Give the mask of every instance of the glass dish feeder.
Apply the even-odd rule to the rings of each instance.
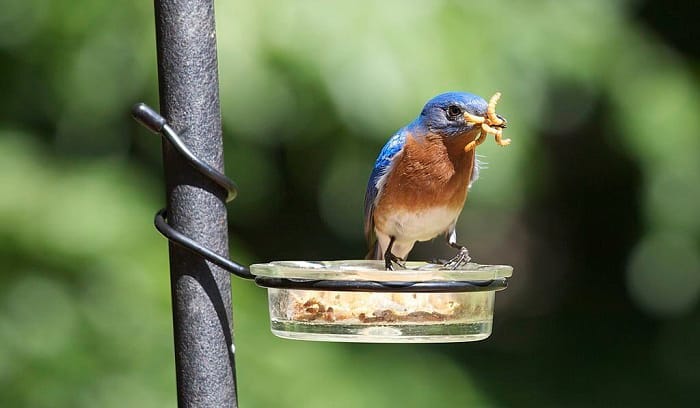
[[[284,261],[250,265],[250,269],[258,285],[268,288],[269,311],[272,333],[279,337],[302,340],[381,343],[431,343],[479,341],[491,335],[494,308],[495,292],[504,289],[513,267],[504,265],[483,265],[469,263],[459,270],[442,269],[441,265],[418,262],[408,262],[405,270],[385,271],[383,261],[363,261],[324,261],[320,262]],[[318,285],[324,290],[308,289]]]

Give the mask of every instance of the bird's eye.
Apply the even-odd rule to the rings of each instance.
[[[447,110],[450,117],[456,117],[462,114],[462,112],[461,108],[455,105],[450,105]]]

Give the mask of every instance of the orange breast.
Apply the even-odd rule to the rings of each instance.
[[[378,199],[375,211],[375,220],[385,217],[384,213],[398,210],[417,211],[430,208],[441,207],[461,209],[467,196],[467,189],[474,162],[474,150],[465,153],[464,146],[478,135],[476,131],[453,138],[445,138],[435,135],[418,138],[408,135],[403,149],[386,181]]]

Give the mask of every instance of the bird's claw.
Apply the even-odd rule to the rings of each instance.
[[[475,124],[481,125],[481,131],[476,139],[468,143],[464,149],[467,152],[475,148],[482,143],[483,143],[488,135],[494,135],[496,143],[500,146],[506,146],[510,144],[511,140],[502,138],[502,129],[506,127],[507,121],[503,118],[495,113],[495,107],[502,93],[498,92],[492,96],[488,104],[486,116],[478,116],[465,112],[464,115],[467,122]]]
[[[450,269],[454,270],[467,264],[471,259],[468,251],[466,247],[460,247],[456,255],[448,261],[443,264],[444,269]]]
[[[391,271],[395,270],[394,268],[394,264],[396,265],[402,269],[406,269],[405,263],[405,259],[396,256],[396,255],[389,253],[385,258],[385,266],[386,270],[391,270]]]

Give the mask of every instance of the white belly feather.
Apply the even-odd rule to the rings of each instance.
[[[396,238],[391,252],[400,258],[405,259],[416,241],[427,241],[448,230],[456,221],[461,209],[453,209],[446,207],[438,207],[419,211],[391,211],[389,215],[382,219],[381,228],[375,228],[381,255],[385,252],[392,236]]]
[[[392,211],[384,221],[383,224],[382,232],[390,236],[394,236],[401,241],[427,241],[446,231],[456,220],[460,213],[461,208],[436,207],[431,209],[422,210],[417,212],[405,211]]]

